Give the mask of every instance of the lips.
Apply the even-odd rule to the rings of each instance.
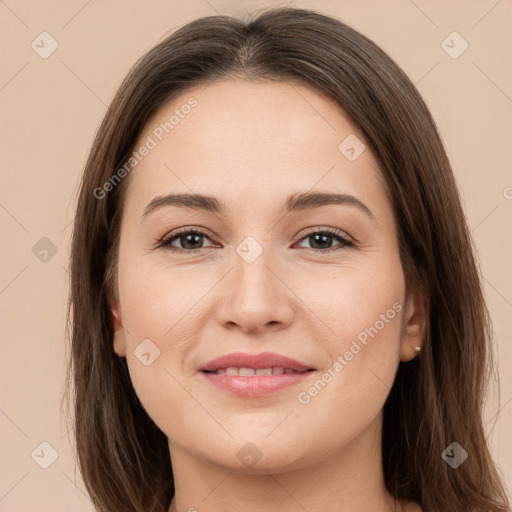
[[[315,369],[285,356],[270,352],[264,352],[259,354],[239,353],[234,353],[223,356],[210,361],[198,369],[199,371],[215,373],[221,370],[234,369],[242,369],[244,374],[249,376],[252,374],[246,370],[255,370],[255,374],[269,374],[256,371],[272,369],[272,374],[292,373],[297,373]],[[231,370],[230,374],[235,375],[234,371]]]
[[[239,353],[229,354],[210,361],[198,369],[200,374],[204,376],[207,382],[217,389],[239,397],[252,398],[262,397],[295,385],[302,383],[316,373],[315,369],[290,358],[269,352],[257,354]]]

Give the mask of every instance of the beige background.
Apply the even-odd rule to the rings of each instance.
[[[3,55],[0,79],[2,186],[0,192],[0,226],[3,244],[0,278],[0,310],[2,319],[0,411],[0,511],[76,512],[93,510],[75,466],[67,428],[59,413],[65,365],[64,327],[67,293],[67,265],[74,204],[72,198],[95,132],[117,87],[136,58],[157,43],[167,32],[201,15],[238,14],[279,2],[261,2],[209,0],[151,2],[83,0],[43,2],[0,0],[0,36]],[[510,490],[512,486],[512,372],[512,290],[510,218],[512,207],[511,143],[512,137],[512,75],[509,62],[512,48],[512,4],[509,0],[453,1],[400,0],[375,1],[296,1],[292,5],[310,7],[338,17],[374,40],[398,62],[418,87],[436,119],[464,197],[468,219],[481,262],[487,299],[494,323],[501,378],[501,393],[492,392],[486,416],[489,428],[496,424],[489,442]],[[456,60],[446,53],[440,43],[455,30],[470,44]],[[42,47],[39,36],[45,30],[59,43],[56,51],[45,60],[30,47],[33,40]],[[49,442],[58,458],[45,470],[39,465],[52,462],[52,449],[40,443]],[[454,40],[452,52],[461,48],[462,40]]]

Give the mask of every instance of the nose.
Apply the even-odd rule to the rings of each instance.
[[[234,267],[224,280],[220,305],[217,309],[217,319],[220,324],[228,328],[238,328],[247,333],[255,334],[261,332],[279,330],[291,324],[294,315],[293,304],[294,295],[287,286],[285,273],[279,271],[284,267],[276,264],[275,258],[270,255],[270,249],[266,248],[255,261],[249,263],[235,252],[232,263]]]

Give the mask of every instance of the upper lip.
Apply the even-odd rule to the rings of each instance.
[[[231,367],[261,369],[275,367],[280,367],[297,371],[304,371],[314,369],[309,366],[302,364],[295,360],[272,352],[266,352],[254,354],[238,352],[225,355],[217,358],[208,362],[199,368],[199,371],[214,371]]]

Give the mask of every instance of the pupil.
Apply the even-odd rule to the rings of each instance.
[[[330,247],[330,244],[328,243],[331,238],[331,236],[330,235],[320,234],[315,234],[313,235],[312,236],[315,242],[311,245],[313,246],[316,244],[321,246],[322,247],[326,247],[324,246]],[[317,243],[317,239],[320,239],[320,244]],[[326,245],[321,245],[323,244],[328,244]]]
[[[193,245],[198,242],[202,235],[198,234],[187,234],[189,235],[185,235],[185,244],[183,244],[181,245],[185,248],[191,248],[186,246],[188,245]],[[192,238],[196,240],[195,241],[189,242],[190,238],[191,240]]]

